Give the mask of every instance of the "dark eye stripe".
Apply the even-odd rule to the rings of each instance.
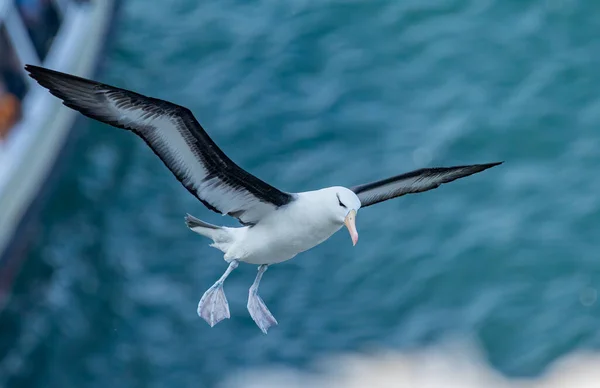
[[[336,193],[337,199],[338,197],[338,202],[341,207],[347,208],[341,201],[339,196],[340,195]]]

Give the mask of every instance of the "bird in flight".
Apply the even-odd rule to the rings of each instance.
[[[249,290],[247,308],[253,320],[264,333],[277,322],[258,293],[259,284],[264,273],[270,265],[283,262],[322,243],[345,225],[355,246],[358,238],[355,222],[358,209],[407,194],[422,192],[436,188],[442,184],[477,173],[503,162],[445,167],[425,168],[377,181],[348,188],[339,186],[327,187],[318,190],[294,193],[279,190],[246,171],[233,162],[211,139],[189,109],[166,101],[142,95],[131,91],[33,65],[25,65],[29,75],[67,106],[95,120],[130,131],[142,138],[188,191],[212,211],[233,217],[241,223],[241,227],[229,227],[212,225],[188,214],[185,218],[187,226],[193,231],[212,240],[211,246],[222,251],[228,266],[225,272],[202,296],[196,311],[211,327],[231,315],[223,287],[224,281],[240,262],[258,265],[258,273]]]

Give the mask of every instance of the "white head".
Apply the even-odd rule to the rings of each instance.
[[[354,246],[358,240],[358,235],[355,224],[355,218],[357,213],[361,206],[361,202],[354,192],[344,187],[338,186],[335,187],[331,187],[321,190],[326,195],[322,195],[325,202],[327,211],[332,218],[333,216],[333,221],[340,224],[340,225],[345,224],[349,232]]]

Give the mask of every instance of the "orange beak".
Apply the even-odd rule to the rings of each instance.
[[[355,246],[358,240],[358,234],[356,230],[355,222],[356,212],[355,210],[350,210],[350,211],[346,217],[344,223],[346,226],[349,232],[352,239],[353,245],[354,246]]]

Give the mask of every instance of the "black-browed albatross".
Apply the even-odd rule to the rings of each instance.
[[[189,109],[169,102],[75,76],[28,64],[25,68],[33,79],[63,101],[63,104],[91,118],[132,132],[141,137],[188,191],[212,211],[239,219],[242,227],[221,227],[204,222],[188,214],[185,218],[188,227],[195,232],[212,240],[212,246],[222,251],[229,266],[218,281],[203,294],[196,312],[212,326],[231,315],[223,288],[224,281],[240,262],[258,265],[258,275],[250,288],[247,308],[252,318],[264,333],[277,322],[258,294],[259,282],[269,265],[286,261],[326,240],[345,225],[355,246],[358,239],[355,223],[356,212],[361,208],[410,193],[419,193],[436,188],[442,184],[486,170],[503,162],[421,169],[378,181],[349,188],[337,186],[299,193],[284,192],[268,184],[241,168],[222,152],[207,134]]]

